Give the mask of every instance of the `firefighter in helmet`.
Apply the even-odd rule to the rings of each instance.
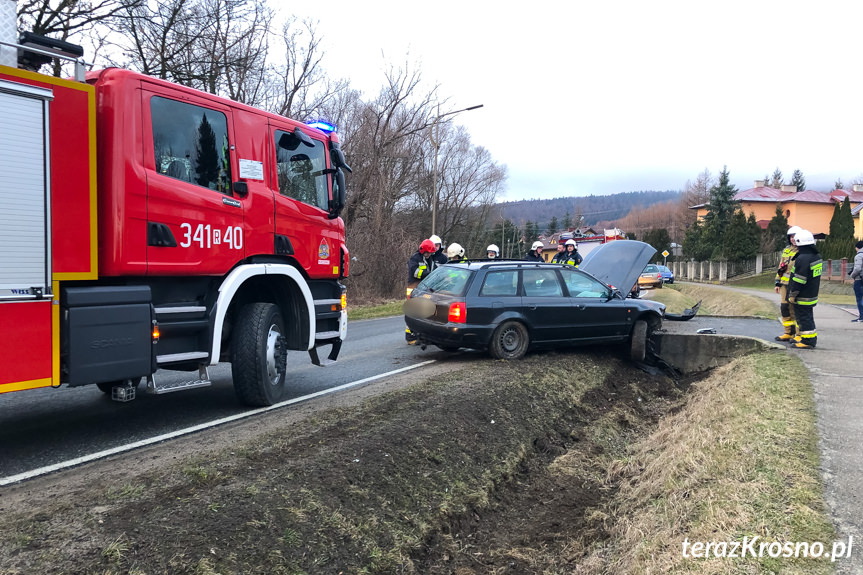
[[[780,295],[780,310],[781,320],[784,330],[783,334],[774,338],[778,341],[788,341],[794,338],[796,331],[795,323],[794,306],[788,302],[787,296],[789,279],[789,267],[792,259],[797,252],[797,247],[794,242],[795,235],[803,229],[798,226],[791,226],[787,231],[787,238],[788,244],[783,250],[775,278],[775,292]]]
[[[429,239],[425,239],[420,245],[417,251],[411,257],[408,262],[408,281],[406,291],[406,297],[409,298],[414,288],[437,267],[437,263],[433,257],[436,251],[436,245]],[[416,343],[417,338],[406,325],[405,331],[405,335],[407,343],[412,345]]]
[[[497,245],[492,244],[487,247],[487,259],[500,259],[500,250]]]
[[[560,263],[577,267],[580,265],[583,259],[577,250],[577,245],[574,239],[570,239],[565,242],[565,250],[556,254],[553,260],[554,263]]]
[[[447,247],[446,254],[448,259],[448,263],[460,263],[467,262],[467,258],[465,258],[465,250],[460,244],[456,243],[452,243]]]
[[[532,245],[530,250],[527,255],[525,259],[531,262],[545,262],[542,256],[543,244],[541,241],[535,241]]]
[[[442,240],[439,236],[435,235],[430,235],[429,240],[435,245],[435,251],[432,257],[437,265],[442,265],[447,263],[448,259],[447,255],[446,255]]]
[[[795,234],[795,243],[797,247],[797,252],[793,257],[789,266],[789,277],[787,299],[794,307],[794,314],[797,324],[797,335],[792,341],[792,347],[802,349],[811,349],[816,347],[817,339],[817,333],[814,318],[814,308],[817,303],[823,262],[820,254],[815,246],[815,240],[812,233],[806,230],[801,230]]]

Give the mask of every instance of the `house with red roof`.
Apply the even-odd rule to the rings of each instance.
[[[747,218],[752,212],[762,228],[766,228],[767,224],[775,215],[777,205],[783,211],[790,227],[796,225],[815,234],[828,234],[830,221],[833,215],[835,205],[844,201],[849,196],[855,225],[855,237],[863,237],[863,224],[860,217],[863,204],[863,185],[856,183],[850,191],[841,189],[825,192],[810,190],[798,191],[795,185],[784,185],[779,189],[767,186],[763,180],[756,180],[753,188],[737,192],[734,199],[738,202]],[[706,215],[709,204],[700,204],[689,209],[695,209],[700,220]]]

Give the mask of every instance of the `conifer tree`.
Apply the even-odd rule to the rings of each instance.
[[[803,192],[806,188],[806,182],[804,177],[802,173],[799,169],[795,169],[792,175],[791,185],[795,185],[797,188],[797,192]]]
[[[766,231],[766,240],[770,249],[774,251],[781,251],[787,244],[787,231],[789,227],[787,219],[782,210],[780,204],[777,204],[775,214],[768,224]]]
[[[833,213],[829,225],[829,237],[834,238],[840,237],[839,217],[840,217],[841,204],[837,202],[834,205]]]
[[[845,239],[854,239],[854,226],[853,217],[851,213],[850,201],[850,197],[846,196],[839,212],[838,224],[839,230],[838,229],[839,237]]]
[[[730,184],[730,175],[726,165],[720,173],[718,183],[711,188],[708,212],[704,218],[706,229],[717,235],[707,238],[717,246],[721,246],[725,231],[734,214],[738,203],[733,199],[737,192],[736,186]]]
[[[777,167],[773,173],[772,177],[769,183],[770,187],[777,189],[781,189],[781,187],[784,183],[783,179],[783,175],[780,169]]]

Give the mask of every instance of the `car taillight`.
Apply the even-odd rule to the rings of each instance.
[[[455,302],[450,304],[449,308],[448,317],[448,322],[455,323],[466,323],[466,307],[465,302]]]

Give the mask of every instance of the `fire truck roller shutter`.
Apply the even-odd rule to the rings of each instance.
[[[50,90],[0,80],[0,134],[15,136],[0,138],[0,202],[4,206],[0,212],[0,284],[0,299],[26,299],[51,293],[50,217],[49,126],[49,103],[53,96]]]

